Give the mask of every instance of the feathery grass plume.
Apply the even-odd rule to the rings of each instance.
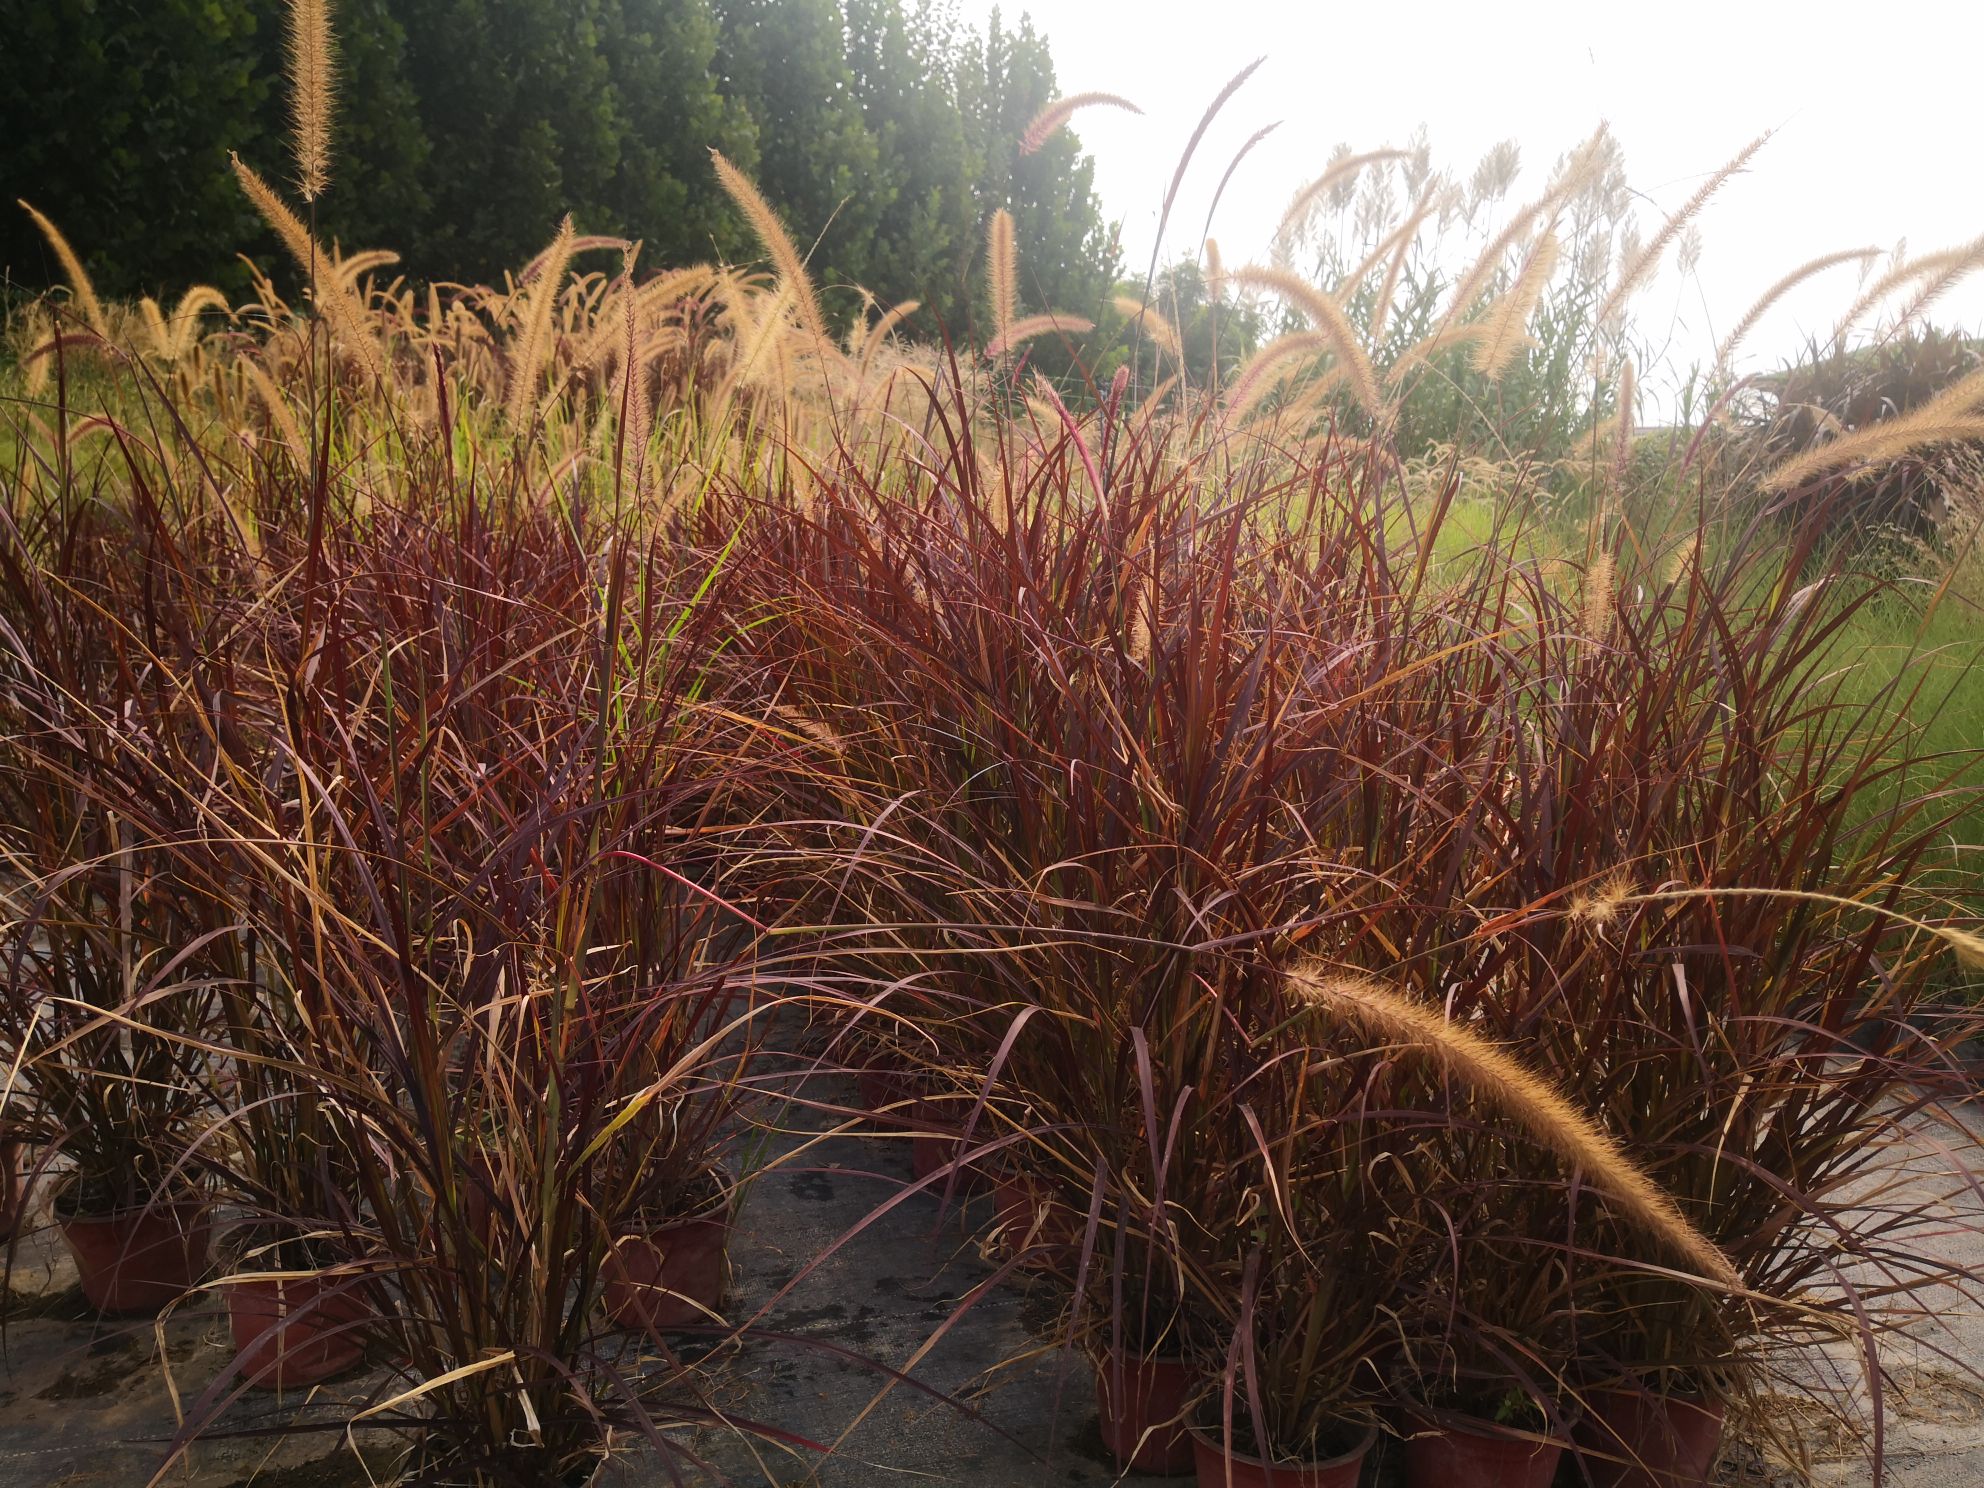
[[[1459,327],[1444,321],[1440,326],[1398,355],[1386,370],[1385,379],[1388,386],[1397,387],[1414,367],[1428,359],[1438,351],[1466,346],[1478,347],[1492,335],[1493,328],[1483,321]]]
[[[803,329],[818,342],[829,341],[806,266],[779,218],[753,182],[716,150],[711,150],[711,159],[720,183],[740,209],[762,243],[784,287],[787,298],[798,312]]]
[[[875,354],[897,328],[921,307],[920,300],[907,300],[897,304],[876,320],[866,333],[859,349],[858,360],[859,368],[864,376]]]
[[[638,251],[640,244],[636,241],[614,235],[589,234],[574,236],[570,251],[574,255],[593,251],[612,250],[625,254],[630,251]],[[528,287],[547,267],[554,244],[543,249],[517,273],[516,282],[519,287]]]
[[[1035,153],[1080,110],[1093,106],[1109,106],[1140,115],[1144,111],[1133,102],[1121,96],[1105,92],[1086,92],[1065,96],[1046,105],[1029,124],[1021,139],[1019,150],[1020,156],[1029,156]]]
[[[56,327],[39,301],[30,303],[22,319],[20,344],[32,349],[21,361],[24,394],[31,399],[40,397],[46,386],[50,373],[51,357],[41,354],[52,346],[50,338],[56,334]]]
[[[1226,275],[1219,245],[1216,239],[1209,236],[1204,241],[1205,287],[1208,300],[1216,303],[1223,299],[1226,285]]]
[[[1164,401],[1179,384],[1181,378],[1174,372],[1158,381],[1133,412],[1126,425],[1130,427],[1143,427],[1153,418]]]
[[[537,413],[536,382],[550,338],[552,315],[574,247],[575,236],[572,218],[567,213],[546,255],[545,268],[530,290],[521,332],[515,343],[506,391],[505,416],[512,428],[520,427]]]
[[[646,357],[641,336],[637,295],[632,282],[633,265],[637,250],[629,249],[623,270],[620,296],[624,339],[623,362],[618,398],[620,418],[620,465],[623,481],[633,489],[637,502],[645,497],[647,486],[647,460],[651,431]]]
[[[142,297],[139,308],[152,342],[151,354],[166,363],[176,363],[191,351],[196,341],[200,314],[207,308],[229,309],[228,303],[218,290],[201,284],[188,290],[168,317],[152,297]]]
[[[732,301],[732,313],[740,328],[733,336],[735,351],[732,367],[716,403],[725,407],[738,388],[769,385],[782,392],[786,365],[776,350],[789,326],[788,315],[794,306],[789,284],[781,277],[770,295],[740,295]],[[767,379],[761,368],[768,358],[772,361],[775,375]]]
[[[1511,247],[1526,239],[1533,225],[1546,218],[1553,223],[1561,206],[1586,185],[1601,164],[1609,134],[1603,125],[1567,160],[1562,171],[1539,198],[1517,211],[1482,251],[1454,289],[1445,316],[1447,323],[1457,323],[1468,315],[1487,288]]]
[[[1380,260],[1387,261],[1387,271],[1367,320],[1371,343],[1377,345],[1383,336],[1399,282],[1420,228],[1437,207],[1437,198],[1429,192],[1414,211],[1362,264],[1345,277],[1337,292],[1338,299],[1346,298],[1352,288],[1361,281]]]
[[[60,262],[69,284],[73,303],[77,306],[90,329],[100,336],[108,337],[108,325],[101,302],[83,265],[63,235],[48,218],[24,200],[16,200],[34,221]]]
[[[1973,970],[1984,969],[1984,938],[1952,927],[1936,927],[1936,932],[1951,948],[1961,965]]]
[[[645,330],[651,327],[651,320],[671,302],[688,293],[705,288],[716,280],[716,274],[707,265],[695,265],[686,268],[662,273],[635,290],[636,307]],[[597,367],[608,354],[617,352],[624,338],[622,328],[611,318],[601,317],[575,356],[575,367],[587,370]],[[579,252],[584,239],[575,239],[573,253]]]
[[[1175,169],[1164,199],[1160,216],[1159,239],[1166,223],[1191,160],[1212,122],[1234,94],[1267,59],[1263,55],[1240,69],[1223,87],[1206,109],[1188,140]]]
[[[1346,156],[1329,166],[1324,173],[1295,193],[1279,222],[1277,236],[1291,236],[1297,230],[1316,201],[1340,182],[1372,165],[1409,157],[1410,151],[1394,148],[1386,148]]]
[[[1900,258],[1901,249],[1897,248],[1897,262],[1865,289],[1835,326],[1834,341],[1840,340],[1869,311],[1897,289],[1923,281],[1934,281],[1953,273],[1958,277],[1984,262],[1984,238],[1914,259]],[[1955,281],[1952,277],[1943,284],[1944,288]]]
[[[1085,318],[1054,312],[1048,312],[1026,317],[1010,323],[1004,333],[987,346],[984,353],[986,359],[995,361],[1005,356],[1018,346],[1041,335],[1054,333],[1081,335],[1094,331],[1094,324]]]
[[[1688,542],[1677,549],[1668,563],[1665,578],[1670,585],[1677,585],[1692,571],[1700,566],[1703,556],[1701,534],[1697,530]]]
[[[1624,359],[1621,366],[1616,395],[1616,416],[1613,437],[1612,461],[1606,496],[1606,508],[1601,513],[1601,519],[1619,509],[1629,468],[1636,417],[1637,392],[1635,368],[1631,359]]]
[[[340,282],[354,290],[362,277],[376,269],[396,265],[400,260],[398,254],[390,250],[372,249],[338,257],[332,267],[332,271]]]
[[[1346,313],[1334,298],[1290,271],[1248,265],[1230,275],[1237,282],[1266,289],[1299,309],[1330,341],[1353,395],[1374,419],[1383,417],[1384,402],[1372,364]]]
[[[1736,350],[1762,317],[1787,293],[1805,281],[1831,268],[1850,262],[1866,262],[1879,256],[1880,249],[1868,247],[1831,253],[1812,259],[1789,272],[1764,292],[1739,321],[1717,350],[1713,366],[1718,373],[1726,371]]]
[[[1009,211],[1002,207],[993,212],[987,228],[986,273],[988,308],[994,332],[994,344],[1005,342],[1017,316],[1017,255],[1013,220]]]
[[[1960,379],[1909,413],[1873,423],[1794,457],[1767,474],[1760,483],[1766,491],[1784,491],[1811,477],[1859,462],[1877,462],[1898,457],[1924,445],[1977,439],[1984,419],[1973,416],[1984,403],[1984,368]]]
[[[1596,555],[1584,577],[1581,632],[1585,639],[1596,645],[1603,646],[1611,640],[1616,617],[1616,560],[1611,548],[1604,548]]]
[[[1931,421],[1918,412],[1882,421],[1809,451],[1769,472],[1762,482],[1763,490],[1777,492],[1789,490],[1807,479],[1855,464],[1875,464],[1895,460],[1927,445],[1984,441],[1984,415]]]
[[[1201,233],[1201,242],[1208,235],[1227,186],[1243,161],[1262,141],[1280,127],[1282,121],[1277,120],[1259,128],[1248,138],[1230,160],[1212,196]]]
[[[1092,452],[1083,437],[1080,427],[1049,380],[1036,369],[1031,380],[1034,395],[1050,408],[1065,434],[1072,443],[1095,492],[1100,507],[1106,512],[1108,508],[1107,490]]]
[[[1111,306],[1129,322],[1141,321],[1154,342],[1162,352],[1176,363],[1182,364],[1184,355],[1181,338],[1173,324],[1150,304],[1133,295],[1117,295],[1112,297]]]
[[[1727,1288],[1741,1288],[1742,1281],[1724,1253],[1689,1221],[1671,1196],[1658,1186],[1588,1114],[1578,1109],[1545,1079],[1472,1030],[1416,1000],[1370,980],[1339,975],[1319,966],[1290,971],[1286,982],[1301,1000],[1349,1023],[1369,1037],[1395,1040],[1425,1050],[1448,1073],[1516,1121],[1530,1136],[1569,1165],[1597,1178],[1622,1212],[1698,1270],[1702,1276]]]
[[[1342,276],[1334,291],[1339,298],[1346,298],[1354,287],[1363,281],[1378,264],[1388,260],[1411,242],[1426,219],[1437,209],[1438,195],[1429,190],[1399,225],[1375,246],[1359,264]]]
[[[249,357],[241,357],[236,364],[258,396],[268,414],[275,433],[288,448],[293,459],[303,461],[307,458],[309,446],[282,391],[255,360]]]
[[[1932,421],[1949,419],[1969,414],[1984,407],[1984,368],[1979,368],[1954,382],[1914,410]]]
[[[1559,252],[1559,240],[1555,232],[1546,232],[1530,253],[1510,290],[1491,305],[1483,321],[1483,338],[1475,343],[1472,361],[1476,372],[1491,380],[1498,378],[1528,342],[1527,328],[1555,269]]]
[[[1595,930],[1607,928],[1616,921],[1621,910],[1633,894],[1633,881],[1629,872],[1622,868],[1609,873],[1595,885],[1579,891],[1572,899],[1566,912],[1571,921]]]
[[[1592,323],[1602,328],[1608,325],[1653,272],[1668,248],[1730,177],[1739,172],[1771,138],[1771,131],[1766,131],[1755,138],[1709,178],[1662,226],[1622,270],[1619,281],[1601,306]]]
[[[302,222],[239,156],[230,154],[230,163],[245,194],[314,284],[317,307],[329,323],[332,331],[374,376],[382,376],[387,366],[374,328],[350,291],[324,271],[329,260]]]
[[[1319,357],[1334,350],[1335,342],[1324,333],[1308,331],[1284,335],[1262,347],[1239,369],[1226,393],[1226,406],[1234,414],[1244,413],[1295,370],[1302,360]]]
[[[305,203],[313,203],[322,195],[329,178],[331,136],[337,79],[329,0],[288,0],[286,50],[291,98],[292,143],[297,172],[297,189]]]
[[[1926,276],[1921,289],[1904,307],[1894,323],[1894,330],[1906,326],[1922,314],[1939,298],[1963,279],[1984,266],[1984,236],[1963,248],[1954,251],[1951,260]]]
[[[1340,366],[1332,365],[1313,378],[1302,388],[1273,410],[1250,414],[1242,421],[1248,425],[1259,419],[1271,419],[1286,428],[1304,429],[1332,412],[1330,405],[1345,384],[1345,374]]]
[[[232,315],[232,309],[225,295],[212,285],[194,285],[184,292],[169,316],[164,317],[167,334],[167,342],[163,353],[168,361],[179,361],[193,349],[198,333],[200,316],[210,308]]]

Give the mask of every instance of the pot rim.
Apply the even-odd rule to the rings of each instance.
[[[1104,1347],[1094,1348],[1091,1361],[1099,1368],[1107,1366],[1107,1361],[1114,1356],[1119,1356],[1127,1363],[1158,1364],[1171,1364],[1183,1367],[1188,1366],[1190,1362],[1186,1355],[1180,1352],[1162,1352],[1154,1353],[1131,1347]]]
[[[1230,1450],[1216,1442],[1206,1429],[1196,1426],[1187,1428],[1191,1438],[1236,1464],[1266,1469],[1325,1470],[1347,1465],[1367,1455],[1374,1445],[1378,1434],[1378,1424],[1370,1421],[1353,1447],[1331,1458],[1293,1462],[1286,1461],[1270,1462],[1236,1450]]]
[[[1576,1398],[1582,1402],[1609,1396],[1630,1401],[1680,1405],[1706,1415],[1727,1416],[1727,1403],[1704,1392],[1664,1392],[1624,1383],[1617,1383],[1588,1388],[1578,1393]]]
[[[616,1249],[624,1241],[648,1238],[678,1227],[696,1223],[719,1222],[727,1225],[734,1220],[741,1183],[721,1163],[710,1163],[704,1170],[715,1182],[718,1192],[709,1203],[688,1213],[656,1216],[638,1212],[628,1217],[626,1231],[610,1236],[610,1248]]]
[[[1573,1395],[1561,1400],[1550,1401],[1524,1391],[1546,1418],[1542,1428],[1530,1429],[1497,1422],[1469,1411],[1439,1406],[1423,1401],[1403,1401],[1403,1414],[1414,1427],[1433,1432],[1453,1432],[1500,1440],[1525,1441],[1545,1445],[1569,1445],[1572,1433],[1584,1413],[1582,1400]],[[1553,1416],[1561,1434],[1554,1434],[1550,1423]]]
[[[1477,1437],[1490,1440],[1533,1444],[1540,1447],[1569,1445],[1570,1420],[1563,1420],[1563,1434],[1554,1434],[1547,1426],[1536,1431],[1503,1424],[1467,1412],[1416,1405],[1409,1412],[1415,1430],[1406,1438],[1444,1433]]]
[[[204,1216],[214,1207],[210,1197],[189,1189],[180,1197],[160,1200],[155,1197],[147,1202],[103,1212],[84,1212],[72,1208],[68,1201],[83,1179],[78,1172],[72,1170],[59,1175],[49,1193],[51,1209],[58,1224],[109,1222],[158,1214],[179,1214],[191,1210],[196,1216]]]

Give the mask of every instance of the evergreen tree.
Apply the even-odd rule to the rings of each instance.
[[[1017,30],[1008,30],[995,8],[984,36],[973,35],[964,45],[958,92],[972,176],[977,185],[979,237],[994,210],[1005,205],[1014,217],[1022,313],[1061,310],[1094,318],[1116,274],[1118,255],[1112,230],[1103,218],[1093,187],[1093,164],[1071,131],[1062,128],[1031,156],[1020,156],[1018,146],[1031,120],[1059,94],[1047,45],[1024,15]],[[1042,342],[1029,359],[1056,371],[1060,362],[1051,343]]]
[[[815,281],[823,286],[858,284],[866,268],[877,218],[887,205],[888,183],[878,180],[876,143],[863,117],[849,63],[842,12],[835,0],[717,0],[716,9],[723,30],[717,65],[724,92],[741,103],[755,122],[758,148],[756,183],[784,217],[801,250],[818,239],[809,263]]]
[[[431,214],[425,175],[429,165],[429,144],[420,119],[419,102],[408,71],[407,38],[392,0],[339,0],[335,13],[340,79],[333,129],[332,186],[318,204],[321,233],[349,249],[385,247],[406,253]],[[263,43],[261,75],[274,81],[249,163],[272,175],[283,174],[288,155],[289,98],[284,79],[284,32],[280,5],[266,5],[258,35]],[[259,241],[272,248],[252,218]]]
[[[0,268],[12,282],[35,286],[62,282],[61,267],[15,198],[25,198],[51,218],[83,257],[102,295],[128,296],[228,275],[235,252],[255,239],[258,223],[228,168],[228,151],[255,148],[278,77],[263,62],[274,7],[259,0],[0,0],[0,163],[4,163],[4,192],[0,192]]]
[[[495,281],[536,253],[568,210],[584,231],[640,237],[648,267],[758,251],[709,167],[712,146],[750,173],[790,225],[837,317],[858,308],[845,286],[862,285],[885,305],[916,297],[928,307],[917,328],[966,336],[978,314],[985,224],[1000,205],[1015,213],[1026,307],[1095,314],[1115,269],[1088,162],[1066,130],[1034,157],[1018,157],[1020,134],[1055,91],[1051,58],[1029,22],[971,33],[940,0],[341,0],[333,11],[341,67],[331,190],[319,204],[319,228],[346,248],[393,247],[415,280]],[[108,296],[177,290],[200,279],[242,288],[241,252],[287,272],[226,166],[232,149],[272,179],[288,173],[283,0],[0,0],[0,138],[6,138],[7,196],[26,196],[63,228]],[[31,222],[8,202],[0,207],[0,262],[14,282],[36,288],[62,276]]]
[[[938,325],[962,327],[969,314],[967,278],[976,264],[978,202],[963,121],[958,109],[958,25],[950,12],[930,0],[920,0],[914,13],[906,12],[898,0],[848,0],[849,58],[857,97],[878,151],[878,189],[871,194],[877,219],[862,281],[884,308],[906,299],[921,300],[924,309],[917,323],[929,333]]]

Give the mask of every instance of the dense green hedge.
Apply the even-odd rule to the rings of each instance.
[[[1114,253],[1092,189],[1092,166],[1068,133],[1024,160],[1015,145],[1029,118],[1057,92],[1048,48],[1028,23],[964,29],[940,0],[548,0],[337,0],[335,20],[344,71],[334,186],[321,205],[320,227],[349,247],[392,246],[416,279],[485,281],[529,259],[569,208],[583,231],[639,236],[648,266],[754,251],[709,168],[707,149],[718,147],[756,178],[805,244],[822,285],[861,283],[885,301],[920,297],[956,331],[965,324],[986,218],[1002,204],[1017,217],[1027,306],[1091,311],[1110,281]],[[231,149],[271,176],[285,170],[281,0],[0,0],[0,137],[7,197],[24,196],[64,228],[107,294],[180,289],[190,282],[244,283],[236,254],[274,255],[226,168]],[[0,213],[0,271],[30,288],[58,280],[60,267],[11,199]]]

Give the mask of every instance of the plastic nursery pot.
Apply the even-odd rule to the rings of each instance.
[[[0,1241],[11,1240],[19,1230],[26,1213],[28,1198],[28,1185],[23,1174],[23,1146],[15,1139],[0,1140]]]
[[[85,1299],[100,1312],[155,1312],[187,1292],[202,1280],[207,1269],[211,1224],[205,1203],[195,1199],[164,1201],[106,1214],[81,1213],[76,1210],[77,1186],[72,1178],[54,1193],[54,1211],[58,1226],[76,1261]]]
[[[878,1055],[874,1062],[864,1064],[856,1070],[856,1086],[861,1106],[885,1124],[894,1126],[906,1124],[911,1108],[908,1103],[915,1097],[911,1077],[897,1065]]]
[[[363,1335],[358,1326],[369,1311],[351,1289],[355,1284],[351,1277],[311,1277],[230,1281],[225,1287],[239,1380],[259,1389],[283,1390],[307,1387],[355,1369],[364,1358]]]
[[[1404,1447],[1406,1488],[1549,1488],[1560,1462],[1565,1444],[1538,1433],[1526,1433],[1479,1418],[1445,1412],[1413,1418]]]
[[[712,1325],[723,1295],[727,1269],[727,1250],[734,1196],[727,1185],[718,1201],[700,1214],[659,1222],[646,1230],[617,1238],[602,1263],[603,1303],[606,1314],[615,1324],[650,1331]]]
[[[1197,1376],[1183,1360],[1173,1357],[1142,1357],[1114,1350],[1096,1364],[1097,1397],[1101,1437],[1121,1469],[1161,1475],[1178,1475],[1192,1471],[1195,1449],[1184,1417]]]
[[[1585,1398],[1585,1412],[1574,1434],[1592,1488],[1702,1488],[1709,1483],[1718,1457],[1724,1418],[1723,1406],[1702,1399],[1621,1389],[1591,1391]]]
[[[1354,1446],[1342,1454],[1324,1461],[1299,1464],[1269,1464],[1236,1451],[1229,1453],[1212,1437],[1195,1429],[1191,1434],[1199,1488],[1356,1488],[1364,1463],[1377,1437],[1376,1425],[1366,1428]]]
[[[1082,1226],[1074,1211],[1055,1200],[1045,1186],[1025,1177],[1005,1177],[994,1186],[995,1222],[1007,1247],[1023,1251],[1030,1265],[1050,1266],[1077,1249]]]
[[[911,1135],[912,1172],[918,1180],[929,1178],[955,1163],[964,1149],[964,1139],[958,1134],[958,1126],[947,1119],[947,1109],[925,1100],[915,1107],[916,1123],[925,1129]],[[969,1164],[957,1168],[943,1180],[929,1185],[931,1191],[941,1192],[948,1186],[957,1194],[985,1193],[991,1186],[986,1176]]]

